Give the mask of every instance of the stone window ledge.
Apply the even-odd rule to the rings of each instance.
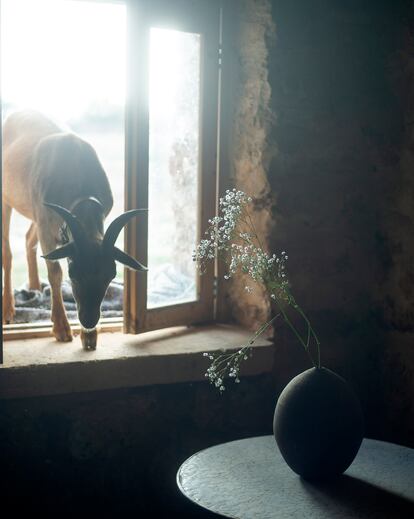
[[[136,335],[127,335],[119,332],[99,334],[97,351],[84,351],[81,346],[80,337],[76,337],[72,343],[57,343],[53,338],[43,338],[9,341],[4,344],[4,363],[0,368],[0,399],[7,399],[72,393],[140,386],[201,381],[206,379],[204,374],[209,362],[201,353],[220,349],[235,350],[252,336],[252,332],[231,325],[217,324],[208,326],[186,327],[179,327]],[[268,339],[261,339],[256,342],[254,355],[244,366],[243,375],[255,375],[273,371],[273,345]]]

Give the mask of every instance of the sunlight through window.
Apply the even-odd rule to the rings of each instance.
[[[152,28],[150,35],[150,89],[149,123],[150,128],[149,169],[149,231],[148,254],[149,275],[148,280],[148,307],[151,308],[196,300],[196,272],[192,256],[197,240],[199,194],[199,136],[200,72],[200,35],[164,29]]]
[[[114,197],[114,207],[108,221],[124,211],[124,118],[126,59],[126,6],[118,4],[65,0],[1,0],[1,54],[2,80],[1,84],[3,119],[16,110],[28,108],[37,110],[51,118],[60,125],[69,129],[90,143],[95,149],[109,179]],[[27,280],[27,270],[25,248],[25,234],[29,227],[29,221],[13,211],[11,226],[11,246],[13,254],[13,288],[23,288]],[[40,276],[47,283],[47,276],[44,260],[39,258]],[[106,315],[112,316],[122,316],[122,286],[120,286],[120,308]],[[25,312],[22,321],[31,321],[30,312]],[[118,268],[118,283],[122,282],[122,268]],[[121,233],[117,245],[123,248],[123,237]],[[69,312],[69,318],[76,318],[76,312]]]

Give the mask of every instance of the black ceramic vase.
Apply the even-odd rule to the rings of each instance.
[[[363,416],[359,400],[345,380],[334,372],[324,368],[312,368],[295,377],[283,390],[278,400],[275,410],[273,428],[277,444],[283,457],[292,470],[304,478],[311,480],[324,479],[341,474],[350,466],[360,447],[364,432]]]

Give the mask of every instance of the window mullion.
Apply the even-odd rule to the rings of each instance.
[[[148,159],[149,147],[148,70],[149,28],[143,7],[139,2],[130,1],[128,5],[127,54],[127,85],[126,108],[126,146],[125,151],[126,172],[125,193],[126,209],[143,208],[148,208]],[[129,333],[136,333],[145,328],[146,305],[147,295],[147,273],[126,270],[125,277],[124,316],[124,330]],[[148,264],[148,214],[144,213],[138,217],[132,220],[127,229],[125,245],[127,252],[144,264]]]
[[[234,17],[235,1],[223,2],[221,10],[221,28],[220,42],[221,46],[220,61],[220,104],[219,127],[219,149],[217,193],[217,199],[224,194],[226,190],[234,187],[232,166],[230,158],[233,153],[232,130],[231,125],[235,115],[234,94],[238,87],[237,56],[237,50],[232,43],[236,40]],[[225,281],[226,267],[225,263],[221,260],[217,262],[216,272],[217,280],[216,320],[220,322],[228,322],[231,317],[231,310],[229,305],[228,290],[229,284]]]

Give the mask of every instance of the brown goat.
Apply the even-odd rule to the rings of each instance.
[[[61,291],[62,271],[57,259],[68,258],[68,270],[81,324],[84,329],[82,336],[83,345],[88,349],[94,349],[96,345],[96,325],[99,319],[101,303],[109,284],[116,274],[115,260],[135,270],[147,270],[141,264],[115,246],[116,237],[129,219],[138,214],[139,210],[128,211],[115,219],[104,234],[103,223],[113,204],[111,189],[105,172],[92,146],[74,134],[65,132],[54,123],[39,113],[31,111],[21,111],[8,116],[3,128],[3,235],[2,239],[4,279],[3,298],[3,322],[12,322],[15,311],[11,280],[12,255],[9,242],[10,220],[12,208],[32,221],[26,236],[26,246],[30,289],[40,289],[40,284],[36,256],[36,248],[39,240],[46,261],[52,296],[51,316],[53,323],[53,333],[58,341],[72,341],[72,335],[63,304]]]

